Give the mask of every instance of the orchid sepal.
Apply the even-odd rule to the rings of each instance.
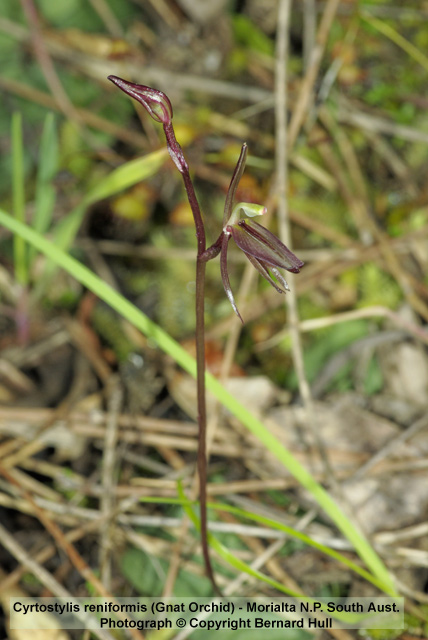
[[[277,268],[282,268],[294,273],[299,273],[300,269],[304,263],[299,259],[271,232],[259,224],[254,220],[243,220],[233,225],[227,225],[226,231],[230,233],[238,246],[247,254],[251,255],[262,262]]]
[[[226,233],[223,237],[222,242],[220,257],[220,267],[223,286],[226,294],[231,304],[234,311],[243,324],[243,320],[240,314],[234,299],[233,293],[231,289],[228,273],[227,262],[227,251],[228,245],[230,238],[230,234]]]
[[[242,322],[242,318],[237,308],[230,285],[227,268],[227,250],[230,237],[234,239],[238,247],[243,251],[250,262],[265,279],[280,293],[284,293],[289,290],[288,284],[279,269],[284,269],[295,273],[299,272],[304,263],[298,258],[272,233],[253,220],[244,219],[232,224],[227,224],[223,231],[224,237],[222,243],[220,260],[223,285],[228,298],[235,312]],[[250,205],[252,213],[265,208],[260,205]],[[234,209],[232,215],[236,211],[238,216],[245,203],[240,203]]]

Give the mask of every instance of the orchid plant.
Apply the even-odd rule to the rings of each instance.
[[[205,324],[204,319],[205,267],[207,262],[220,254],[220,266],[223,285],[227,296],[237,316],[243,321],[236,304],[230,284],[227,263],[227,251],[231,237],[251,263],[268,282],[280,293],[284,293],[290,288],[279,269],[297,273],[304,264],[273,234],[253,218],[260,219],[266,212],[266,208],[261,205],[241,202],[233,206],[238,185],[244,171],[247,153],[247,144],[242,145],[241,152],[229,186],[224,207],[223,228],[218,238],[210,247],[206,249],[206,237],[203,219],[190,175],[189,168],[181,148],[177,141],[172,123],[173,111],[169,98],[162,92],[146,86],[129,82],[113,75],[107,78],[128,95],[142,104],[152,118],[163,126],[169,153],[175,165],[182,176],[189,203],[193,214],[197,240],[196,279],[196,348],[198,415],[199,436],[198,441],[198,464],[200,507],[200,527],[202,548],[206,572],[211,581],[216,592],[220,593],[214,576],[209,553],[207,523],[207,495],[206,491],[207,477],[206,426],[207,420],[205,390]]]

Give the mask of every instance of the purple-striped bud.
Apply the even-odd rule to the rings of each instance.
[[[156,121],[165,125],[169,124],[172,120],[173,114],[172,106],[167,96],[162,92],[146,86],[132,83],[113,75],[111,75],[107,78],[128,95],[135,99],[143,105],[151,117]]]

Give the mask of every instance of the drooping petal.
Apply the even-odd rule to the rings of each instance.
[[[286,283],[284,289],[280,288],[276,282],[274,281],[265,265],[260,261],[256,258],[247,253],[245,255],[250,262],[265,279],[280,293],[285,293],[285,289],[289,290],[288,285],[279,272],[273,267],[271,267],[272,271],[275,269],[276,273],[275,272],[276,277],[280,280],[281,284]]]
[[[220,263],[221,275],[224,289],[229,300],[235,312],[240,319],[243,324],[243,320],[237,308],[231,288],[228,274],[227,261],[227,253],[228,243],[230,239],[230,234],[225,234],[222,241],[222,246],[220,256]]]
[[[282,268],[295,273],[299,272],[304,263],[295,256],[276,236],[253,220],[242,220],[236,224],[225,227],[232,236],[236,243],[246,254],[251,255],[260,261],[265,262],[272,266]]]
[[[273,267],[270,267],[272,272],[275,276],[281,283],[284,289],[284,293],[286,291],[291,291],[287,282],[280,271],[276,268],[272,266]]]

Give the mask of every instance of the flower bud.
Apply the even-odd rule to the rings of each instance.
[[[146,86],[129,82],[111,74],[108,79],[112,82],[128,95],[135,99],[143,105],[151,117],[156,121],[165,125],[170,123],[173,116],[172,106],[167,96],[162,92]]]

